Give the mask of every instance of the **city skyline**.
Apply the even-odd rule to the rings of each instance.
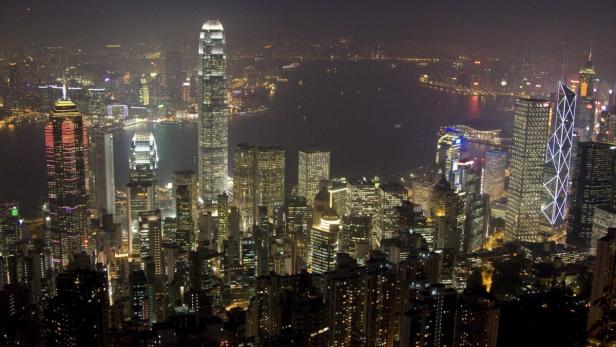
[[[344,346],[348,347],[473,346],[492,347],[537,346],[608,347],[615,343],[616,292],[611,285],[616,277],[616,78],[611,78],[613,48],[605,42],[613,25],[598,16],[613,7],[563,1],[546,16],[551,0],[515,4],[390,2],[346,4],[342,1],[301,3],[266,0],[260,4],[183,1],[175,3],[118,3],[59,3],[52,7],[38,0],[8,4],[0,19],[24,25],[23,31],[6,30],[7,43],[0,43],[0,182],[0,345],[49,346]],[[35,37],[30,29],[43,29],[60,11],[73,17]],[[52,40],[48,34],[64,31],[72,33]],[[133,29],[116,36],[129,21]]]

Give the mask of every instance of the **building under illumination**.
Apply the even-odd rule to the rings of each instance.
[[[560,225],[565,220],[570,176],[572,172],[571,167],[572,161],[574,124],[576,105],[576,94],[564,84],[561,82],[559,85],[558,95],[555,113],[552,118],[551,131],[546,150],[544,178],[544,198],[542,202],[541,210],[543,214],[548,221],[550,226]]]
[[[155,204],[156,198],[155,193],[158,182],[158,164],[159,158],[156,143],[152,133],[135,133],[132,140],[129,152],[129,182],[127,186],[127,193],[129,201],[127,206],[128,224],[129,231],[128,236],[128,245],[130,254],[139,249],[133,242],[134,236],[138,236],[138,223],[140,213],[155,210]]]
[[[95,208],[103,213],[115,214],[115,189],[113,145],[113,134],[100,128],[93,128],[91,134],[91,150],[90,154],[93,176],[93,180],[92,184],[93,188],[92,193]]]
[[[84,119],[73,102],[67,98],[65,89],[63,98],[55,103],[51,112],[49,121],[45,127],[45,147],[48,191],[52,234],[52,254],[54,266],[58,268],[66,267],[74,256],[82,247],[88,227],[88,147],[87,128]]]
[[[578,93],[579,97],[577,118],[575,124],[575,128],[581,142],[588,141],[592,141],[594,128],[596,109],[595,100],[596,102],[594,80],[596,76],[596,72],[592,63],[592,52],[590,52],[587,61],[580,71],[579,78],[579,89]]]
[[[319,224],[313,225],[310,235],[309,262],[309,268],[312,273],[321,274],[331,271],[335,269],[337,248],[337,242],[340,223],[340,218],[333,209],[329,209],[322,214]]]
[[[234,180],[233,191],[234,203],[239,209],[241,216],[241,229],[246,232],[259,220],[259,206],[265,206],[267,211],[267,217],[272,218],[275,206],[283,206],[285,194],[285,161],[284,150],[280,147],[261,147],[244,144],[235,146],[233,157],[233,174]]]
[[[217,20],[207,20],[202,27],[199,39],[199,57],[198,72],[201,88],[201,94],[198,131],[198,172],[201,197],[207,205],[214,202],[219,194],[227,190],[228,140],[227,78],[226,74],[225,37],[222,24]]]
[[[484,165],[482,172],[481,189],[480,194],[490,194],[490,200],[495,200],[501,198],[505,193],[505,174],[507,158],[507,150],[490,150],[485,152]]]
[[[458,164],[461,158],[461,154],[462,136],[455,133],[448,132],[438,138],[437,142],[436,161],[438,172],[446,177],[447,181],[454,185],[456,173],[458,169]]]
[[[548,131],[550,111],[550,103],[545,100],[537,99],[517,99],[515,103],[513,131],[513,140],[510,165],[510,179],[506,217],[505,240],[510,241],[517,240],[521,241],[538,242],[542,240],[541,232],[539,226],[541,207],[541,198],[543,191],[543,175],[545,160],[546,145],[548,138]]]
[[[329,180],[330,176],[330,152],[326,149],[315,147],[312,147],[303,149],[299,150],[298,171],[298,186],[297,184],[298,195],[306,198],[308,203],[312,205],[314,198],[321,188],[325,186]]]

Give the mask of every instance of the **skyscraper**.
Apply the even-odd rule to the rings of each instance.
[[[535,242],[541,241],[541,233],[539,229],[539,218],[541,203],[541,196],[543,189],[543,176],[546,145],[548,138],[548,126],[550,111],[550,103],[540,99],[516,99],[515,106],[513,132],[513,140],[510,167],[510,175],[509,198],[507,205],[505,239],[509,241],[516,240]]]
[[[587,61],[580,71],[579,76],[579,92],[578,115],[575,127],[581,142],[593,140],[593,135],[596,109],[595,102],[595,90],[594,81],[596,74],[592,61],[592,52],[590,52]]]
[[[337,242],[340,222],[340,218],[332,208],[323,213],[319,222],[313,226],[310,235],[309,262],[309,267],[312,273],[320,274],[335,270],[337,247]]]
[[[461,154],[462,136],[454,132],[445,134],[440,136],[437,142],[436,161],[438,172],[446,177],[447,181],[454,185],[455,175],[458,168],[458,163],[461,158]]]
[[[162,242],[162,227],[160,211],[148,211],[139,213],[140,252],[142,263],[145,263],[145,258],[148,257],[153,261],[155,273],[156,276],[162,276],[163,271]]]
[[[321,188],[325,186],[330,177],[330,152],[326,149],[315,147],[300,149],[298,157],[298,183],[297,187],[299,196],[305,197],[308,203],[312,205],[314,198]]]
[[[495,200],[501,197],[505,194],[505,175],[507,156],[507,150],[490,150],[485,153],[484,167],[482,173],[481,194],[489,194],[491,200]]]
[[[249,230],[257,221],[260,217],[258,213],[258,206],[266,206],[268,217],[272,217],[275,206],[283,206],[285,193],[285,163],[284,150],[280,147],[260,147],[244,144],[235,146],[233,157],[233,174],[234,180],[233,195],[235,205],[239,208],[242,219],[241,226],[243,231]]]
[[[138,226],[139,214],[143,212],[155,210],[155,203],[156,199],[155,192],[158,181],[158,153],[156,143],[152,133],[135,133],[132,140],[129,152],[129,179],[127,195],[129,200],[127,205],[128,227],[128,247],[131,254],[135,249],[133,243],[134,236],[138,234]]]
[[[100,128],[92,128],[91,139],[91,151],[90,155],[93,174],[93,187],[92,194],[94,197],[94,207],[103,213],[115,214],[115,188],[113,146],[113,134]]]
[[[227,190],[228,152],[228,120],[227,97],[226,57],[224,52],[225,44],[225,38],[222,24],[217,20],[208,20],[203,24],[199,40],[199,57],[198,72],[200,80],[201,94],[198,131],[198,172],[201,197],[207,205],[214,202],[219,194]]]
[[[541,210],[551,226],[559,225],[564,221],[565,217],[568,194],[570,175],[572,172],[571,167],[571,163],[573,148],[573,142],[574,124],[576,105],[576,94],[564,84],[560,81],[556,106],[556,111],[552,121],[550,138],[547,143],[545,162],[544,181],[544,200],[542,203]]]
[[[55,103],[50,114],[50,119],[45,128],[45,147],[51,226],[53,237],[53,261],[56,267],[66,267],[82,244],[82,239],[88,228],[88,215],[87,211],[88,193],[88,149],[87,128],[83,116],[79,113],[75,104],[66,97],[66,90],[63,97]]]
[[[610,203],[613,193],[613,176],[615,172],[616,156],[616,151],[611,144],[588,142],[579,143],[576,159],[576,169],[573,181],[571,198],[569,208],[569,222],[567,236],[567,243],[586,248],[590,247],[595,207],[605,206]]]

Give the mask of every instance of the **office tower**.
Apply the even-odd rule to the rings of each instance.
[[[340,223],[340,217],[336,214],[334,210],[330,209],[323,214],[317,224],[313,225],[310,233],[309,268],[311,273],[320,274],[332,271],[335,267],[337,248],[337,242]]]
[[[312,216],[310,208],[307,203],[306,198],[294,195],[291,195],[286,198],[283,214],[285,231],[283,236],[292,242],[292,252],[294,257],[293,261],[296,272],[301,269],[305,269],[307,264],[309,244],[309,229],[312,225]]]
[[[207,20],[202,27],[199,39],[199,54],[198,73],[200,81],[201,93],[198,130],[198,171],[200,195],[206,205],[214,202],[218,195],[227,190],[228,152],[228,120],[227,97],[226,57],[224,52],[225,46],[225,38],[222,24],[217,20]]]
[[[236,304],[242,302],[244,298],[244,293],[242,277],[243,276],[241,260],[241,248],[240,241],[231,237],[222,241],[223,245],[222,249],[223,253],[221,265],[221,271],[223,282],[223,300],[225,305]]]
[[[155,139],[152,133],[134,133],[129,151],[129,182],[127,186],[127,190],[128,202],[127,206],[128,226],[128,240],[129,254],[133,254],[136,249],[133,243],[134,236],[138,234],[139,213],[155,210],[156,193],[156,188],[158,184],[158,167],[159,157]]]
[[[616,151],[611,144],[588,142],[581,142],[578,147],[575,166],[576,168],[572,182],[572,190],[569,208],[569,222],[567,234],[567,243],[584,248],[590,247],[594,212],[595,208],[610,204],[614,190],[613,186],[616,161]]]
[[[94,198],[94,208],[102,213],[107,213],[115,215],[115,191],[113,137],[113,133],[105,131],[101,128],[91,128],[91,151],[90,155],[91,161],[91,166],[93,173],[93,185],[92,194]]]
[[[436,162],[438,172],[446,177],[447,181],[453,184],[455,179],[455,174],[458,169],[458,163],[461,157],[462,136],[456,133],[450,133],[448,132],[439,137],[437,143],[436,158],[435,162]]]
[[[496,200],[505,195],[505,173],[507,161],[507,150],[489,150],[485,152],[484,165],[482,173],[481,190],[481,194],[489,194],[491,200]]]
[[[598,240],[606,235],[610,228],[616,228],[616,208],[607,205],[605,206],[595,207],[594,210],[593,220],[592,231],[590,242],[590,247],[589,252],[591,256],[596,254]]]
[[[150,258],[156,268],[154,274],[157,276],[162,276],[163,267],[162,258],[162,224],[160,211],[149,211],[147,212],[141,212],[139,216],[140,255],[142,263],[145,263],[146,258]]]
[[[597,256],[594,264],[592,286],[589,303],[590,305],[587,324],[587,330],[591,336],[600,336],[601,332],[605,333],[610,330],[609,325],[613,325],[613,312],[616,305],[616,286],[613,285],[616,280],[616,229],[609,229],[607,235],[598,240],[597,247]]]
[[[468,159],[461,159],[458,163],[458,168],[455,174],[453,186],[455,191],[461,194],[463,193],[467,195],[472,194],[478,194],[480,190],[480,171],[478,170],[478,166],[474,160]]]
[[[327,193],[326,198],[328,202],[328,207],[335,209],[339,216],[343,216],[350,213],[350,201],[349,186],[348,181],[344,178],[333,178],[329,183],[327,189]]]
[[[377,192],[379,197],[378,204],[378,216],[379,220],[376,222],[380,224],[379,230],[381,234],[377,235],[379,245],[382,240],[393,238],[397,234],[398,228],[398,221],[395,212],[397,207],[402,206],[403,202],[407,200],[408,193],[402,185],[396,182],[391,182],[379,185]]]
[[[104,272],[82,269],[77,269],[59,275],[57,279],[57,295],[49,300],[45,313],[46,326],[45,333],[48,346],[108,346],[108,320],[109,298],[107,277]]]
[[[255,239],[251,234],[241,239],[240,244],[242,272],[242,276],[241,280],[244,288],[244,299],[249,300],[254,293],[254,283],[256,276],[256,250]]]
[[[464,243],[464,253],[472,253],[480,250],[483,248],[486,241],[489,228],[490,210],[490,196],[487,194],[482,195],[474,194],[468,197],[465,206]]]
[[[450,184],[442,177],[440,182],[433,187],[431,206],[431,214],[435,231],[434,239],[435,249],[439,249],[450,248],[456,250],[461,250],[464,218],[464,202],[460,196],[454,192]]]
[[[220,254],[214,250],[203,247],[201,247],[190,253],[190,262],[192,266],[190,277],[192,290],[196,292],[202,292],[210,299],[212,304],[216,307],[219,307],[222,303],[221,281],[218,275],[218,265],[220,261]]]
[[[241,144],[235,147],[233,158],[233,175],[234,181],[233,190],[234,204],[239,208],[242,219],[241,227],[243,231],[250,230],[259,218],[258,207],[264,205],[267,209],[267,217],[272,219],[275,206],[282,206],[284,202],[285,190],[285,164],[284,149],[277,147],[259,147],[245,144]]]
[[[229,200],[229,196],[225,193],[221,193],[223,194],[219,194],[217,199],[218,203],[217,210],[218,208],[218,230],[217,241],[219,252],[222,252],[224,240],[226,240],[229,236],[229,221],[230,213]]]
[[[575,131],[577,132],[581,142],[592,141],[594,134],[595,117],[596,109],[595,100],[596,102],[594,81],[596,74],[592,61],[592,52],[590,52],[587,61],[580,71],[579,78],[579,89],[578,93],[579,97],[577,118],[575,122]]]
[[[574,124],[576,105],[576,94],[564,84],[560,81],[555,113],[551,122],[550,136],[547,143],[544,174],[544,197],[541,208],[542,213],[552,227],[562,224],[566,217],[568,198],[569,181],[572,173],[571,167],[572,161]]]
[[[68,265],[73,256],[83,244],[84,235],[88,229],[88,215],[87,211],[88,195],[88,150],[87,127],[82,116],[78,111],[76,105],[66,97],[66,87],[63,98],[55,103],[51,112],[49,121],[45,127],[45,147],[51,226],[53,237],[53,262],[56,267],[62,268]]]
[[[370,232],[371,228],[371,216],[351,214],[342,217],[342,222],[340,236],[338,239],[338,246],[340,251],[347,253],[357,260],[359,264],[363,265],[367,259],[371,246]]]
[[[197,176],[195,172],[191,170],[181,170],[174,172],[174,186],[176,189],[180,186],[186,186],[189,192],[191,198],[192,204],[192,215],[194,226],[195,232],[198,228],[198,223],[199,219],[198,212],[198,200],[199,194],[198,181]]]
[[[379,239],[380,225],[378,225],[378,194],[374,183],[370,180],[364,177],[361,178],[348,180],[348,195],[349,213],[352,214],[370,216],[372,222],[371,227],[371,232],[370,236],[371,240],[371,248],[379,248]]]
[[[321,188],[326,185],[330,178],[330,152],[326,149],[315,147],[310,147],[299,150],[298,171],[298,182],[297,187],[298,195],[306,198],[311,206],[314,198]]]
[[[180,185],[176,187],[176,219],[177,223],[176,238],[175,242],[180,250],[187,253],[194,249],[195,237],[195,227],[193,211],[193,206],[195,203],[193,200],[193,195],[188,185]]]
[[[539,228],[541,201],[541,195],[543,191],[543,175],[546,145],[548,138],[548,123],[550,111],[550,105],[548,101],[537,99],[517,99],[515,103],[513,131],[513,139],[510,166],[510,179],[506,217],[505,240],[510,241],[518,240],[523,241],[538,242],[543,239]]]

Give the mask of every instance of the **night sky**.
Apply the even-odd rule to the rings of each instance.
[[[157,39],[168,41],[184,40],[194,36],[201,22],[208,17],[219,17],[224,23],[230,38],[239,43],[284,38],[316,38],[346,36],[369,40],[400,40],[433,41],[459,44],[475,49],[514,50],[531,50],[541,54],[552,49],[560,49],[562,41],[566,41],[571,50],[576,51],[592,42],[596,51],[615,52],[616,23],[613,16],[616,11],[616,1],[603,0],[599,1],[565,0],[533,1],[528,0],[504,1],[465,1],[461,0],[441,1],[409,0],[361,1],[322,0],[304,1],[282,0],[211,1],[197,0],[30,0],[4,0],[2,8],[0,29],[4,38],[13,37],[17,39],[63,41],[77,45],[96,44],[100,42]]]

